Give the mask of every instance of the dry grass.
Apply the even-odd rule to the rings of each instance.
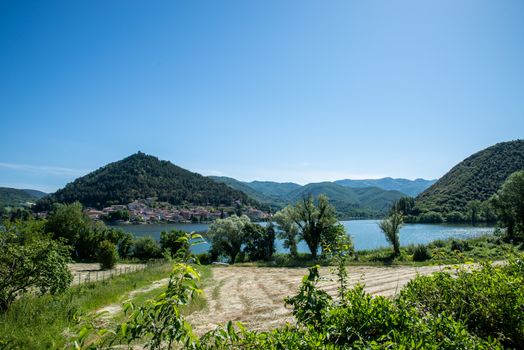
[[[306,268],[274,268],[230,266],[230,267],[213,267],[213,279],[204,290],[207,300],[207,308],[193,313],[188,318],[198,334],[202,334],[229,320],[243,322],[250,330],[267,330],[293,321],[290,310],[285,307],[284,302],[285,297],[296,293],[303,276],[308,273]],[[366,287],[366,291],[375,295],[393,296],[410,280],[418,274],[429,274],[442,268],[437,266],[412,267],[408,266],[380,267],[366,266],[349,267],[350,285],[362,282]],[[329,267],[323,267],[320,274],[326,278],[319,285],[331,295],[336,295],[338,286],[334,275]]]

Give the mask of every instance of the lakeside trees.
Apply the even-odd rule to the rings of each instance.
[[[388,218],[386,218],[380,221],[379,224],[380,229],[383,231],[388,242],[392,245],[395,257],[400,256],[400,247],[399,232],[401,227],[403,223],[403,217],[402,213],[397,211],[393,211]]]
[[[334,208],[330,205],[326,196],[323,195],[317,196],[316,204],[312,195],[305,197],[294,206],[289,206],[277,214],[277,221],[287,237],[290,247],[294,244],[295,238],[294,232],[298,232],[299,238],[305,241],[314,259],[317,257],[318,251],[324,236],[329,235],[332,231],[338,222]]]
[[[524,171],[517,171],[508,177],[498,192],[493,197],[492,201],[500,219],[501,223],[507,230],[507,237],[512,240],[516,239],[520,240],[524,240]]]
[[[247,254],[249,261],[264,260],[269,260],[272,256],[275,250],[274,244],[276,235],[274,227],[271,223],[266,227],[251,222],[249,218],[245,215],[239,216],[233,215],[225,219],[220,219],[211,224],[208,233],[211,239],[212,248],[210,252],[212,260],[216,260],[221,256],[227,256],[232,264],[236,261],[240,253]]]

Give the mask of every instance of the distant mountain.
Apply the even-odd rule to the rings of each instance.
[[[34,204],[40,198],[46,195],[45,193],[40,191],[27,189],[16,189],[12,188],[0,187],[0,208],[11,207],[17,208],[24,207],[28,207]]]
[[[264,194],[258,191],[251,187],[248,183],[237,180],[233,178],[221,176],[210,176],[208,177],[219,183],[223,183],[232,188],[243,192],[250,197],[262,203],[271,203],[275,201]]]
[[[464,160],[455,166],[433,185],[418,196],[415,201],[416,208],[421,211],[434,211],[445,215],[453,211],[464,213],[468,202],[475,200],[484,201],[490,198],[500,187],[509,175],[516,171],[524,169],[524,140],[499,143],[474,154]]]
[[[261,203],[267,204],[271,206],[275,209],[281,208],[289,204],[294,204],[305,196],[312,195],[316,197],[321,194],[326,195],[341,217],[365,217],[381,215],[387,211],[394,202],[405,195],[397,191],[388,191],[376,187],[358,188],[352,188],[343,186],[330,182],[313,183],[303,186],[293,183],[281,183],[264,181],[242,182],[231,178],[223,177],[210,177],[214,180],[226,184],[232,188],[242,191]]]
[[[320,183],[312,183],[304,186],[289,193],[287,197],[290,202],[295,202],[308,195],[317,196],[324,193],[329,199],[330,203],[334,206],[341,216],[372,216],[381,215],[387,212],[393,203],[405,195],[397,191],[387,191],[376,187],[356,188],[347,187],[331,182],[322,182]]]
[[[282,183],[269,181],[253,181],[245,184],[249,185],[248,186],[265,195],[269,197],[276,198],[281,198],[286,197],[289,193],[302,187],[301,185],[295,183],[287,182]]]
[[[47,193],[38,190],[28,189],[23,189],[23,191],[24,191],[33,197],[37,199],[39,199],[47,195]]]
[[[222,183],[218,183],[207,177],[189,171],[179,167],[167,161],[162,161],[155,157],[139,152],[122,160],[107,165],[89,174],[79,178],[56,192],[39,200],[37,204],[37,209],[48,209],[53,202],[70,203],[78,200],[85,206],[100,208],[113,204],[126,204],[136,199],[144,199],[154,197],[161,201],[168,202],[175,205],[188,204],[197,205],[230,206],[239,201],[245,204],[257,204],[255,200],[248,197],[245,193],[231,188]]]
[[[334,181],[337,184],[348,187],[354,188],[377,187],[386,190],[393,190],[401,192],[406,195],[414,197],[416,196],[428,188],[438,180],[427,180],[419,178],[420,179],[411,180],[407,179],[386,177],[387,178],[358,180],[347,179]]]

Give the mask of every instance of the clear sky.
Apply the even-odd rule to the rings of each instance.
[[[429,1],[309,1],[305,0],[171,1],[45,1],[1,0],[0,5],[0,186],[56,190],[75,178],[140,150],[199,173],[230,176],[243,180],[292,181],[302,183],[349,178],[406,177],[438,178],[467,156],[497,142],[524,138],[524,1],[441,0]]]

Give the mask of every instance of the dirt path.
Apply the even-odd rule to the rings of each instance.
[[[283,299],[287,296],[295,294],[303,277],[308,271],[304,268],[277,268],[243,267],[230,266],[213,268],[213,280],[205,290],[208,306],[203,310],[192,314],[187,318],[198,334],[202,334],[229,320],[240,321],[250,329],[255,330],[267,330],[293,321],[290,310],[285,308]],[[360,281],[365,284],[366,291],[374,295],[393,296],[410,280],[418,274],[425,275],[443,269],[437,266],[416,267],[381,267],[359,266],[360,267],[349,267],[350,286]],[[322,281],[319,286],[334,296],[337,292],[336,278],[329,267],[322,267],[321,276],[331,280]]]
[[[106,323],[117,314],[121,311],[123,307],[123,303],[127,300],[132,299],[137,296],[167,285],[169,281],[169,278],[166,278],[152,282],[150,285],[132,291],[124,295],[119,302],[105,306],[95,311],[94,313],[97,314],[104,312],[104,314],[98,319],[102,323]]]

